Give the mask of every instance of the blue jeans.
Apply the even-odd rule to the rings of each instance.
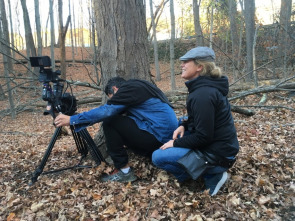
[[[186,180],[190,179],[190,176],[181,165],[176,162],[188,152],[191,150],[187,148],[176,147],[172,147],[164,150],[160,149],[155,150],[152,155],[152,161],[155,166],[173,174],[179,182],[183,182]],[[228,168],[225,168],[220,166],[216,166],[205,171],[204,176],[204,177],[208,177],[212,176],[211,174],[223,173],[223,172],[228,170]]]

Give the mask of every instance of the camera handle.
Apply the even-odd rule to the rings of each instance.
[[[103,157],[89,133],[86,128],[78,132],[74,132],[74,128],[71,124],[70,128],[78,151],[81,155],[81,158],[78,164],[70,167],[67,167],[43,172],[43,170],[50,155],[57,139],[61,132],[62,128],[63,127],[57,127],[52,137],[43,157],[40,164],[39,165],[34,172],[30,182],[28,186],[31,186],[37,181],[38,177],[42,174],[48,174],[70,169],[89,168],[95,167],[101,164],[101,162],[105,162],[104,158]],[[85,165],[81,165],[83,159],[87,156],[88,152],[89,151],[93,159],[96,163],[96,165],[95,166]]]

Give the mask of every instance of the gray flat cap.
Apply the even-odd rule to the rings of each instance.
[[[184,55],[181,57],[180,58],[181,61],[193,60],[208,61],[214,61],[215,59],[215,54],[213,50],[211,48],[207,47],[197,47],[190,50]]]

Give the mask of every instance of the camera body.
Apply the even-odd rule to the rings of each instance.
[[[61,73],[62,72],[58,71],[53,72],[51,68],[51,60],[49,56],[41,56],[37,57],[30,57],[30,62],[32,67],[38,67],[40,68],[39,75],[39,81],[44,83],[47,82],[47,83],[52,82],[56,83],[56,82],[60,81],[59,75],[61,75]]]
[[[64,87],[64,83],[63,85],[64,80],[60,78],[61,72],[59,71],[52,71],[51,66],[51,61],[50,57],[46,56],[41,56],[37,57],[30,57],[30,62],[32,67],[40,67],[39,74],[39,81],[43,83],[42,95],[42,99],[48,102],[47,106],[51,106],[50,110],[45,110],[44,115],[51,114],[55,119],[55,112],[63,113],[69,115],[73,115],[77,109],[76,98],[72,95],[68,93],[63,93]]]

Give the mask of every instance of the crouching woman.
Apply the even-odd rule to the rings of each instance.
[[[153,153],[152,158],[154,165],[171,173],[182,183],[190,179],[197,179],[201,174],[205,182],[205,188],[208,189],[211,196],[215,195],[220,189],[226,181],[228,177],[227,171],[232,166],[235,161],[235,157],[239,150],[239,145],[230,106],[227,97],[229,89],[228,77],[222,75],[220,68],[215,65],[215,53],[211,48],[205,47],[196,47],[187,52],[184,56],[180,57],[181,62],[182,76],[186,81],[185,83],[189,93],[187,101],[187,109],[188,119],[181,124],[174,132],[172,139],[163,145]]]

